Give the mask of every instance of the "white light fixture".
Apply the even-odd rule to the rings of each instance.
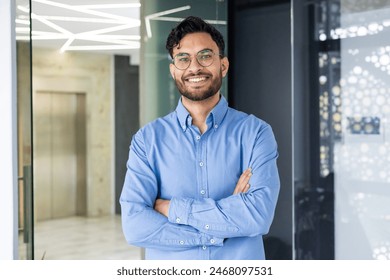
[[[30,21],[29,20],[19,19],[15,19],[15,23],[25,25],[30,25]]]
[[[138,49],[139,47],[139,45],[130,46],[128,45],[122,45],[124,46],[116,45],[102,45],[98,46],[70,46],[66,49],[69,50],[123,50],[134,49]]]
[[[145,23],[147,36],[150,38],[152,37],[152,33],[151,29],[150,20],[155,19],[162,16],[175,13],[182,11],[191,9],[191,7],[190,5],[186,5],[186,6],[181,7],[164,11],[148,15],[149,16],[145,16]]]
[[[152,36],[151,24],[151,20],[166,21],[175,22],[179,22],[183,20],[183,18],[179,17],[165,17],[163,16],[167,15],[187,10],[191,9],[191,5],[186,5],[188,6],[185,6],[160,12],[152,14],[145,16],[145,25],[146,31],[148,38],[151,38]],[[207,22],[211,24],[217,24],[226,25],[227,23],[226,21],[216,20],[208,20],[206,19]]]
[[[140,9],[141,3],[121,3],[90,5],[71,5],[49,0],[32,0],[36,7],[50,6],[50,9],[41,9],[45,12],[35,12],[30,14],[33,21],[32,41],[38,41],[49,40],[54,41],[56,40],[63,41],[60,48],[60,52],[71,50],[115,50],[138,49],[140,46],[140,35],[130,35],[127,30],[140,27],[140,19],[115,14],[115,9],[123,13],[122,9]],[[29,36],[23,35],[29,32],[29,28],[23,26],[30,25],[29,16],[21,15],[15,21],[17,25],[16,30],[17,35],[16,40],[30,40]],[[16,8],[24,13],[29,14],[30,12],[29,8],[20,5]],[[78,27],[84,27],[85,32],[75,31],[75,24],[79,24]],[[95,42],[98,45],[84,45],[85,41]],[[55,9],[57,14],[47,14],[46,11],[50,11]],[[49,27],[52,32],[47,32],[43,26]],[[72,12],[76,12],[75,16],[72,16]]]
[[[142,4],[138,3],[127,3],[125,4],[109,4],[91,5],[79,5],[74,7],[76,7],[84,9],[108,9],[127,8],[140,8]]]
[[[74,6],[47,0],[32,0],[32,2],[44,4],[49,5],[55,7],[61,8],[78,12],[92,15],[99,16],[105,18],[117,19],[119,21],[125,21],[131,20],[130,18],[116,15],[109,13],[107,13],[96,11],[78,6]]]

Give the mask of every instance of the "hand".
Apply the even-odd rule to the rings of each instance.
[[[155,202],[154,209],[161,214],[167,217],[168,217],[169,210],[170,200],[158,199]]]
[[[252,174],[251,172],[251,168],[248,168],[242,173],[238,181],[234,191],[233,194],[235,194],[244,193],[248,191],[250,186],[249,181],[250,178]]]

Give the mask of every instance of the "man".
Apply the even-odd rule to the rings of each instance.
[[[182,21],[169,35],[166,46],[172,58],[170,73],[176,84],[181,96],[175,111],[146,125],[137,132],[132,140],[124,185],[120,200],[122,208],[122,223],[125,236],[129,243],[146,248],[145,253],[146,259],[265,259],[262,236],[268,232],[272,221],[279,191],[279,179],[276,162],[278,156],[276,143],[270,126],[260,119],[228,107],[227,101],[220,93],[222,78],[226,76],[230,62],[224,55],[224,40],[219,31],[199,18],[191,16]]]

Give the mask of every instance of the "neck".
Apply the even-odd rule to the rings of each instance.
[[[202,134],[207,130],[206,119],[208,115],[215,106],[216,106],[220,99],[220,95],[219,92],[205,100],[199,101],[193,101],[183,96],[182,97],[182,103],[186,109],[187,109],[191,116],[193,120],[193,125],[197,126]]]

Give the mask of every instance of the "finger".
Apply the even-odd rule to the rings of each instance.
[[[251,170],[249,169],[248,169],[244,171],[240,177],[238,182],[237,185],[238,188],[242,188],[245,187],[245,186],[248,182],[250,178],[251,174]]]
[[[242,176],[242,181],[240,183],[241,188],[245,188],[246,184],[249,182],[250,178],[252,175],[251,171],[252,170],[248,169],[249,171],[244,173]]]
[[[247,188],[247,185],[249,181],[251,176],[252,176],[251,169],[247,169],[241,176],[237,184],[233,193],[233,194],[242,193],[240,192],[244,192],[245,188]]]
[[[249,192],[248,191],[250,187],[250,184],[249,183],[247,184],[246,185],[245,187],[242,192],[243,193]]]
[[[245,179],[250,172],[251,171],[249,167],[248,169],[245,170],[241,175],[237,183],[237,185],[242,184]]]
[[[238,188],[236,188],[234,194],[245,193],[249,190],[250,186],[250,184],[248,183],[246,184],[245,185],[245,186]]]
[[[240,178],[239,183],[240,185],[244,187],[248,182],[250,178],[251,174],[252,176],[251,170],[249,167],[248,169],[244,171]]]

